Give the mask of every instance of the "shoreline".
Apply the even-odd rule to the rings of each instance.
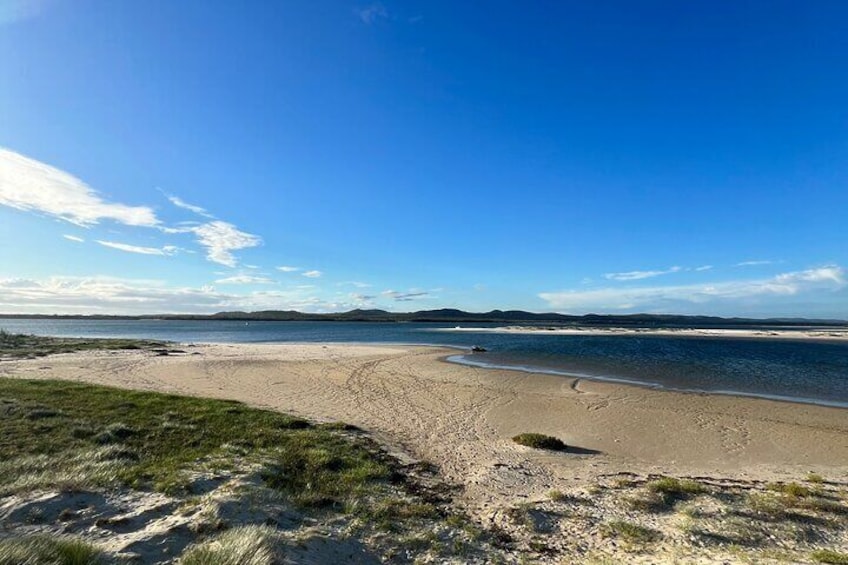
[[[513,371],[532,374],[549,375],[573,379],[617,384],[623,386],[631,386],[640,388],[684,394],[728,396],[734,397],[760,399],[793,404],[818,406],[842,409],[848,409],[848,402],[836,401],[830,401],[808,398],[729,390],[713,390],[671,387],[656,383],[621,377],[591,375],[572,371],[572,372],[528,366],[514,365],[506,365],[474,361],[469,359],[460,359],[463,355],[450,355],[443,358],[445,362],[452,363],[485,369]]]
[[[471,327],[457,326],[453,328],[440,328],[431,330],[437,332],[523,334],[560,335],[622,336],[629,337],[635,336],[646,337],[656,336],[690,338],[703,338],[777,340],[790,340],[836,342],[848,341],[848,329],[840,329],[822,330],[818,329],[772,330],[708,328],[635,328],[615,327],[603,328],[588,326],[566,328],[553,326],[527,326]]]
[[[233,344],[186,344],[185,353],[162,356],[141,352],[92,352],[61,354],[30,360],[0,361],[0,376],[71,379],[123,387],[241,400],[260,407],[278,409],[321,420],[346,420],[376,432],[383,440],[417,457],[426,456],[438,442],[426,422],[443,427],[464,419],[484,426],[502,449],[515,432],[538,431],[564,437],[571,444],[596,450],[615,467],[626,461],[637,468],[657,470],[680,459],[658,432],[648,441],[634,437],[634,423],[675,430],[699,437],[704,429],[727,428],[731,433],[748,418],[789,426],[834,431],[846,434],[838,447],[845,452],[843,459],[818,449],[815,457],[788,457],[786,448],[762,451],[769,457],[748,457],[749,463],[774,463],[842,465],[848,458],[848,425],[844,408],[766,398],[695,391],[684,391],[570,375],[477,366],[447,361],[457,350],[433,346],[311,343]],[[726,457],[719,438],[707,434],[702,440],[715,444],[707,459],[720,468],[737,469],[742,449]],[[619,442],[630,436],[642,449],[620,449]],[[801,453],[811,447],[794,432],[790,433]],[[702,457],[692,457],[689,471],[697,473]],[[737,424],[724,426],[715,422],[723,418]],[[436,448],[442,457],[444,449],[458,455],[450,446]],[[420,430],[408,422],[413,413]],[[461,436],[467,431],[459,427],[451,431]],[[768,446],[774,442],[773,437],[763,437]],[[681,425],[694,419],[694,425]],[[657,456],[643,457],[649,451]]]
[[[838,494],[848,483],[848,422],[844,409],[755,398],[678,392],[571,377],[469,366],[445,361],[455,351],[447,348],[314,343],[308,344],[190,344],[163,354],[144,350],[63,353],[34,359],[12,359],[0,361],[0,377],[74,381],[206,398],[233,400],[316,422],[341,422],[360,428],[402,463],[433,469],[450,492],[450,504],[484,527],[507,532],[524,551],[536,551],[540,533],[559,532],[545,538],[555,552],[539,554],[541,562],[561,562],[558,556],[609,557],[615,562],[651,563],[676,561],[697,551],[703,555],[702,563],[725,563],[730,558],[722,546],[696,547],[679,525],[686,516],[671,507],[656,514],[629,507],[634,497],[651,496],[647,485],[667,476],[696,482],[718,498],[691,500],[709,510],[732,496],[743,513],[751,492],[770,497],[773,489],[812,477]],[[664,540],[652,546],[653,554],[640,554],[597,533],[617,520],[637,521],[660,532]],[[524,433],[539,433],[559,438],[569,447],[561,453],[517,445],[511,438]],[[699,519],[720,531],[724,513]],[[840,513],[845,504],[823,501]],[[772,520],[762,528],[776,528]]]

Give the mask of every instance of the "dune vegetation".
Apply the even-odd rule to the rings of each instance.
[[[361,553],[373,556],[459,552],[470,557],[487,552],[485,537],[451,525],[448,500],[437,487],[429,488],[417,479],[415,467],[403,467],[357,428],[338,423],[317,424],[285,414],[248,407],[242,403],[127,390],[62,381],[1,378],[0,389],[0,495],[20,507],[9,522],[14,533],[0,542],[0,564],[25,562],[40,563],[96,563],[134,555],[149,563],[165,559],[144,543],[143,533],[134,547],[94,547],[86,537],[93,528],[102,532],[142,531],[151,525],[140,516],[146,512],[154,522],[173,521],[174,548],[186,551],[182,563],[207,563],[213,553],[228,563],[274,563],[282,553],[296,551],[306,531],[337,541],[353,535],[363,539]],[[123,514],[111,499],[140,501],[147,497],[153,501],[145,504],[158,510]],[[223,558],[241,549],[252,554],[245,560]],[[82,504],[74,504],[80,493],[89,493]],[[262,539],[258,545],[244,542],[244,537]],[[52,539],[61,531],[74,534]]]
[[[26,358],[39,357],[59,353],[67,353],[90,350],[151,350],[158,353],[167,354],[169,350],[166,342],[154,340],[120,339],[66,338],[42,336],[12,333],[0,328],[0,359],[7,358]]]

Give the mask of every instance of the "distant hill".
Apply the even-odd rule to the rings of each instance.
[[[357,309],[346,312],[321,314],[300,312],[291,310],[269,310],[252,312],[236,311],[215,313],[210,315],[170,314],[137,316],[71,315],[0,315],[5,318],[56,319],[151,319],[178,320],[228,320],[251,321],[338,321],[361,322],[428,322],[451,323],[495,323],[515,325],[584,326],[607,327],[744,327],[759,326],[776,327],[819,326],[848,326],[848,321],[828,319],[780,318],[757,319],[749,318],[655,314],[610,315],[590,314],[579,316],[554,313],[536,313],[517,310],[493,310],[482,314],[447,308],[404,313],[390,312],[378,309]]]

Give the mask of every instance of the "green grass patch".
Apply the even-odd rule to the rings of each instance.
[[[622,520],[616,520],[605,523],[601,527],[601,532],[604,537],[614,537],[622,539],[629,542],[638,543],[646,543],[655,541],[659,539],[661,535],[657,530]]]
[[[702,484],[696,481],[687,479],[679,479],[671,477],[664,477],[647,483],[646,487],[650,491],[678,498],[683,498],[708,492],[706,487]]]
[[[66,353],[89,350],[124,350],[141,349],[150,350],[167,348],[167,342],[150,340],[118,339],[65,338],[17,334],[0,329],[0,358],[7,357],[37,357],[59,353]]]
[[[33,535],[24,537],[11,537],[0,540],[0,565],[97,565],[105,562],[102,552],[94,546],[84,541],[68,537],[40,535]]]
[[[821,563],[825,563],[833,565],[848,565],[848,553],[837,552],[830,550],[823,549],[815,551],[811,554],[811,558],[815,561]]]
[[[566,444],[559,439],[555,437],[537,433],[524,433],[514,436],[512,439],[515,443],[532,448],[559,451],[563,451],[567,449]]]
[[[810,472],[807,475],[805,479],[807,482],[815,484],[820,484],[824,483],[824,478],[822,475]]]
[[[676,501],[674,498],[665,495],[661,493],[650,491],[645,491],[629,497],[624,500],[629,508],[640,511],[655,513],[669,511],[674,505]]]
[[[306,507],[332,507],[343,510],[347,504],[370,493],[374,484],[391,478],[392,470],[385,460],[374,452],[354,443],[349,439],[325,430],[315,429],[288,434],[280,443],[271,462],[263,472],[262,477],[268,486],[285,492],[296,504]]]
[[[789,497],[798,498],[811,496],[815,494],[814,490],[808,487],[795,482],[788,483],[770,483],[766,488],[771,491],[783,494]]]
[[[281,490],[303,506],[341,506],[394,475],[392,464],[371,442],[362,437],[351,438],[335,430],[314,428],[306,421],[275,412],[250,408],[237,402],[133,391],[62,381],[36,381],[0,378],[0,495],[37,488],[73,489],[112,485],[128,485],[135,488],[151,488],[173,494],[191,493],[189,470],[197,469],[198,462],[239,459],[268,464],[265,479],[268,485]]]
[[[400,525],[413,520],[435,520],[441,517],[439,510],[432,504],[398,498],[387,498],[371,505],[359,509],[357,513],[360,519],[383,531],[398,531]],[[461,516],[451,516],[445,522],[450,522],[457,526],[465,525]]]
[[[649,482],[645,486],[645,490],[625,500],[629,507],[635,510],[650,512],[664,512],[670,510],[679,502],[701,494],[707,493],[708,489],[702,484],[697,481],[670,477],[663,477]]]

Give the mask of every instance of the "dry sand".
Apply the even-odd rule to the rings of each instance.
[[[367,429],[398,455],[436,463],[447,481],[460,486],[459,498],[481,518],[505,505],[545,496],[551,489],[567,489],[626,473],[767,480],[797,480],[809,471],[844,480],[848,471],[848,411],[842,409],[718,395],[680,393],[552,376],[470,367],[442,361],[452,351],[421,347],[336,345],[238,345],[187,346],[185,355],[153,356],[144,352],[90,352],[0,363],[0,375],[33,378],[62,378],[139,389],[234,399],[319,420],[345,421]],[[538,432],[558,436],[577,449],[568,454],[545,453],[516,445],[509,438],[521,432]]]

